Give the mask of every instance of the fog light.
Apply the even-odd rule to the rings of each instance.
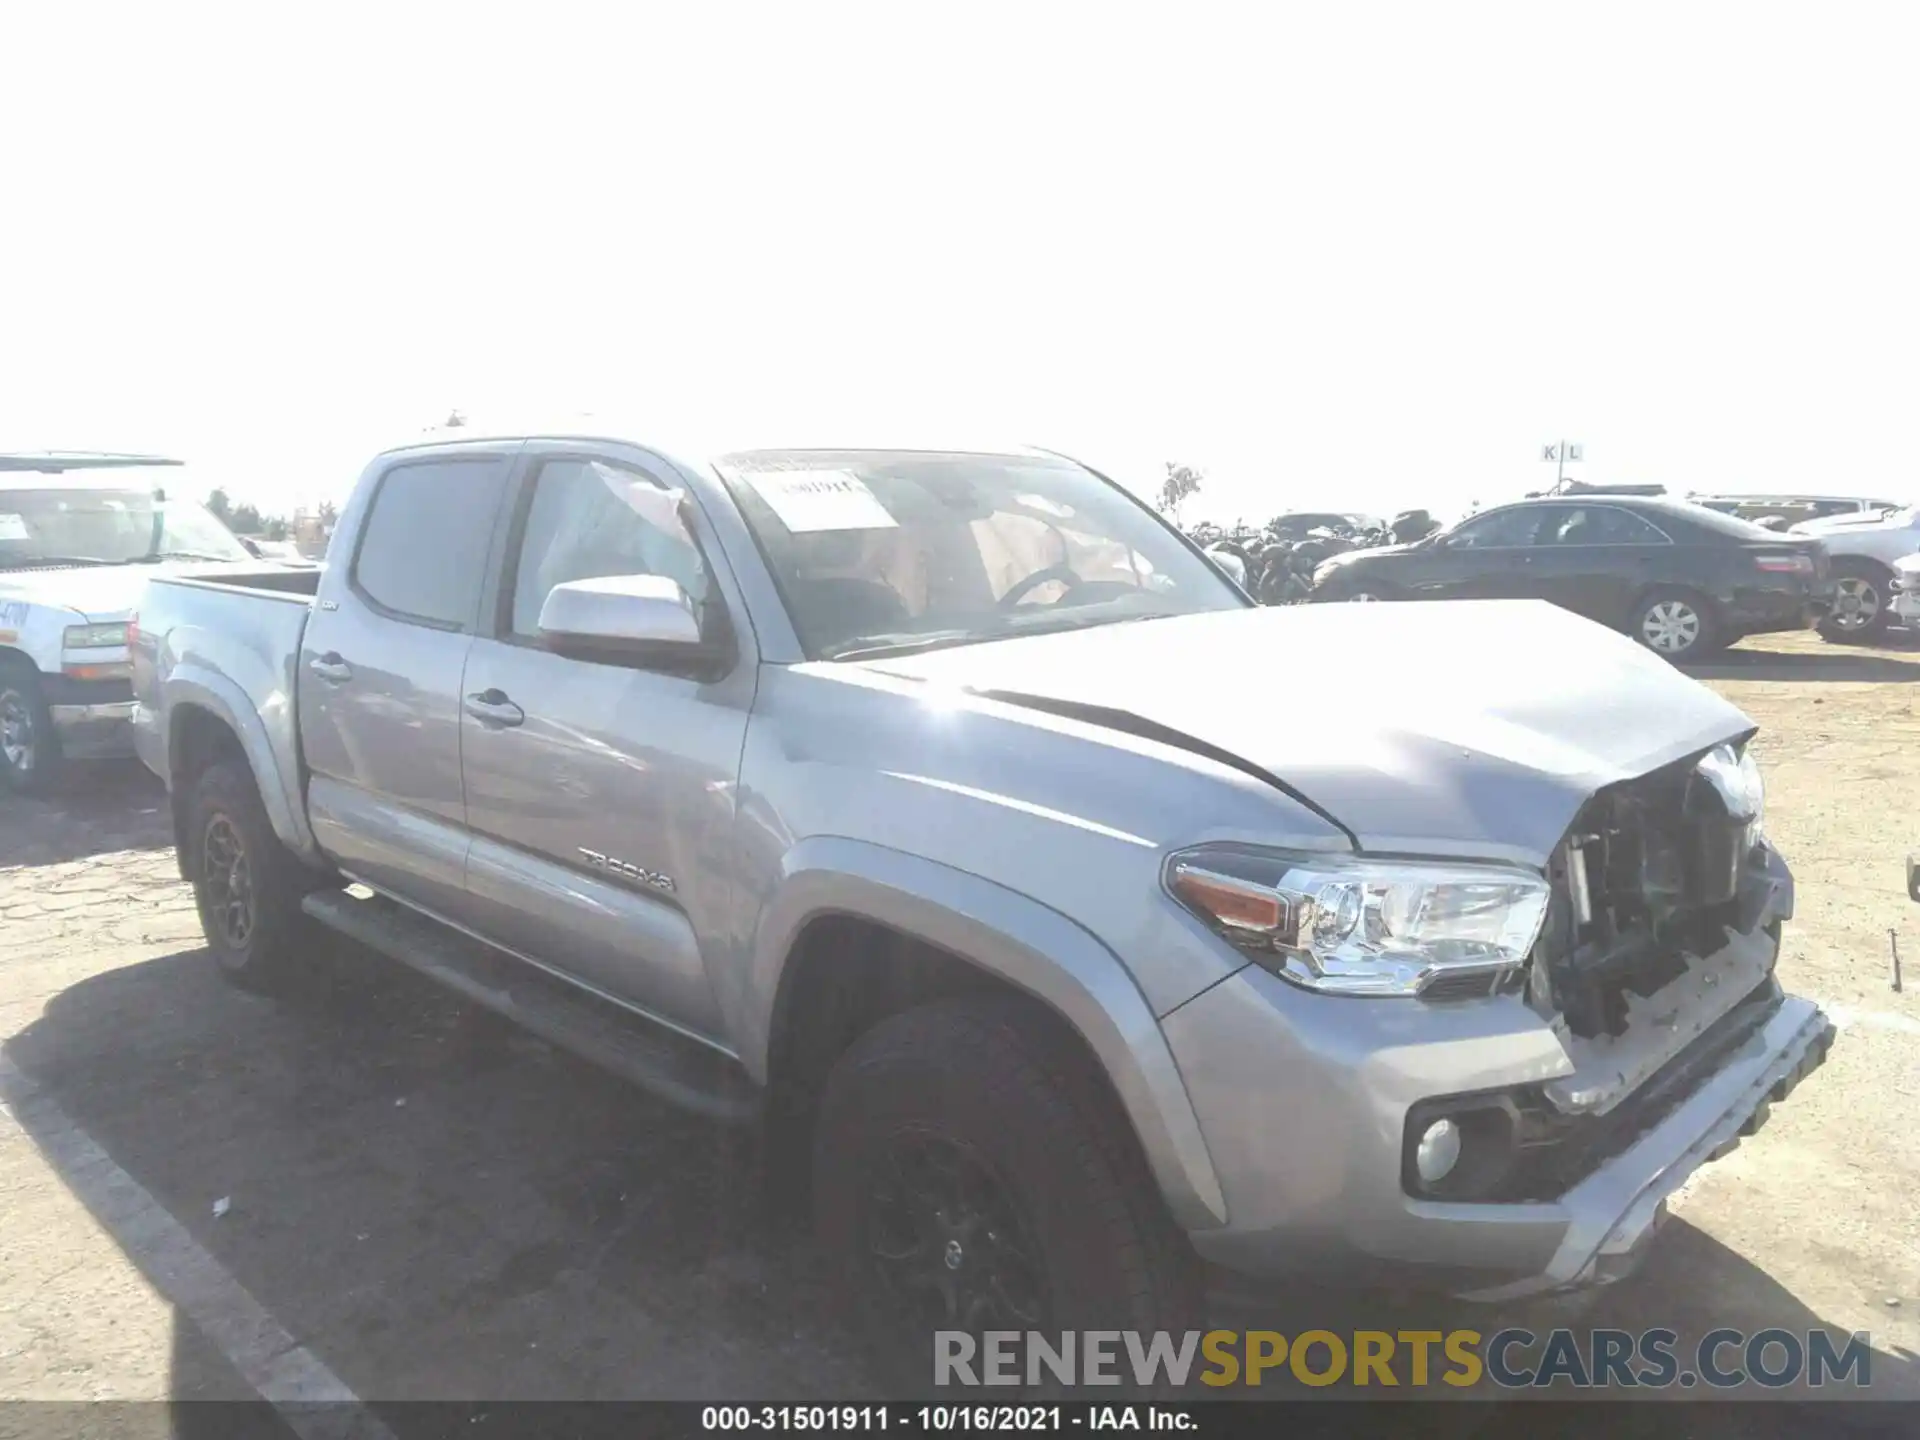
[[[1454,1168],[1460,1158],[1462,1138],[1460,1127],[1451,1119],[1442,1119],[1427,1127],[1418,1141],[1415,1157],[1416,1170],[1422,1182],[1431,1185],[1445,1178]]]

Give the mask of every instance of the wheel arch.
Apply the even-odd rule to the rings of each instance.
[[[1891,563],[1876,556],[1859,552],[1829,555],[1830,573],[1836,573],[1844,569],[1866,570],[1890,586],[1895,574]]]
[[[1890,616],[1896,572],[1891,564],[1871,554],[1853,552],[1842,555],[1830,555],[1830,577],[1836,585],[1835,606],[1821,620],[1819,627],[1822,637],[1830,642],[1853,642],[1870,640],[1884,631]],[[1848,580],[1867,581],[1877,589],[1877,603],[1873,615],[1860,625],[1849,627],[1840,625],[1837,585]]]
[[[37,790],[60,765],[60,739],[48,723],[49,714],[42,673],[30,654],[14,645],[0,645],[0,681],[9,675],[24,676],[11,687],[21,692],[29,712],[34,734],[34,754],[30,776],[18,782]],[[48,733],[41,734],[42,725],[48,725]]]
[[[1006,988],[1031,998],[1077,1038],[1110,1088],[1177,1223],[1192,1230],[1226,1223],[1225,1199],[1186,1089],[1160,1025],[1130,974],[1098,939],[1062,914],[992,881],[890,848],[842,838],[803,840],[786,858],[779,887],[761,915],[752,946],[748,1013],[744,1018],[740,1057],[755,1078],[779,1086],[806,1052],[803,1027],[817,1011],[819,987],[855,997],[857,1022],[834,1036],[833,1056],[880,1020],[909,1004],[974,988]],[[879,957],[848,962],[834,939],[852,934],[880,946]],[[833,1057],[811,1054],[815,1066]]]
[[[296,777],[284,777],[265,726],[254,706],[231,680],[215,673],[181,667],[165,679],[166,777],[177,823],[181,805],[193,778],[221,747],[227,747],[247,764],[273,832],[287,848],[309,864],[320,864],[320,855],[304,813]]]

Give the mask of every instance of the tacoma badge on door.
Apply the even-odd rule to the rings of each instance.
[[[650,871],[615,857],[610,856],[579,846],[579,851],[594,867],[605,870],[626,879],[669,894],[675,891],[675,882],[671,877],[661,873]]]

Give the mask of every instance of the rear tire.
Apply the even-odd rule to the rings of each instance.
[[[814,1155],[814,1225],[858,1326],[867,1333],[887,1384],[909,1394],[933,1389],[935,1330],[983,1331],[1112,1329],[1181,1332],[1200,1327],[1204,1307],[1197,1259],[1168,1213],[1124,1116],[1071,1037],[1027,1001],[990,995],[938,1002],[890,1017],[853,1044],[830,1073],[817,1118]]]
[[[0,782],[17,793],[36,796],[48,794],[57,784],[64,764],[61,747],[37,672],[28,664],[17,660],[0,661]]]
[[[1832,643],[1868,643],[1885,632],[1890,616],[1891,574],[1871,560],[1845,559],[1835,562],[1832,569],[1836,590],[1835,605],[1817,626],[1822,638]]]
[[[1629,622],[1629,635],[1644,647],[1670,661],[1678,664],[1702,659],[1723,647],[1725,640],[1713,607],[1700,595],[1686,590],[1668,588],[1655,590],[1642,597]]]
[[[248,766],[238,760],[222,760],[205,769],[193,784],[185,808],[190,870],[206,943],[227,979],[248,989],[277,990],[299,969],[299,962],[315,938],[315,928],[301,909],[301,899],[315,884],[273,832]]]

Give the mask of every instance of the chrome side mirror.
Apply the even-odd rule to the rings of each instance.
[[[713,644],[704,631],[695,604],[680,583],[668,577],[648,574],[590,578],[556,585],[543,602],[538,623],[540,636],[550,649],[591,659],[672,665],[711,663],[730,656],[730,647]]]

